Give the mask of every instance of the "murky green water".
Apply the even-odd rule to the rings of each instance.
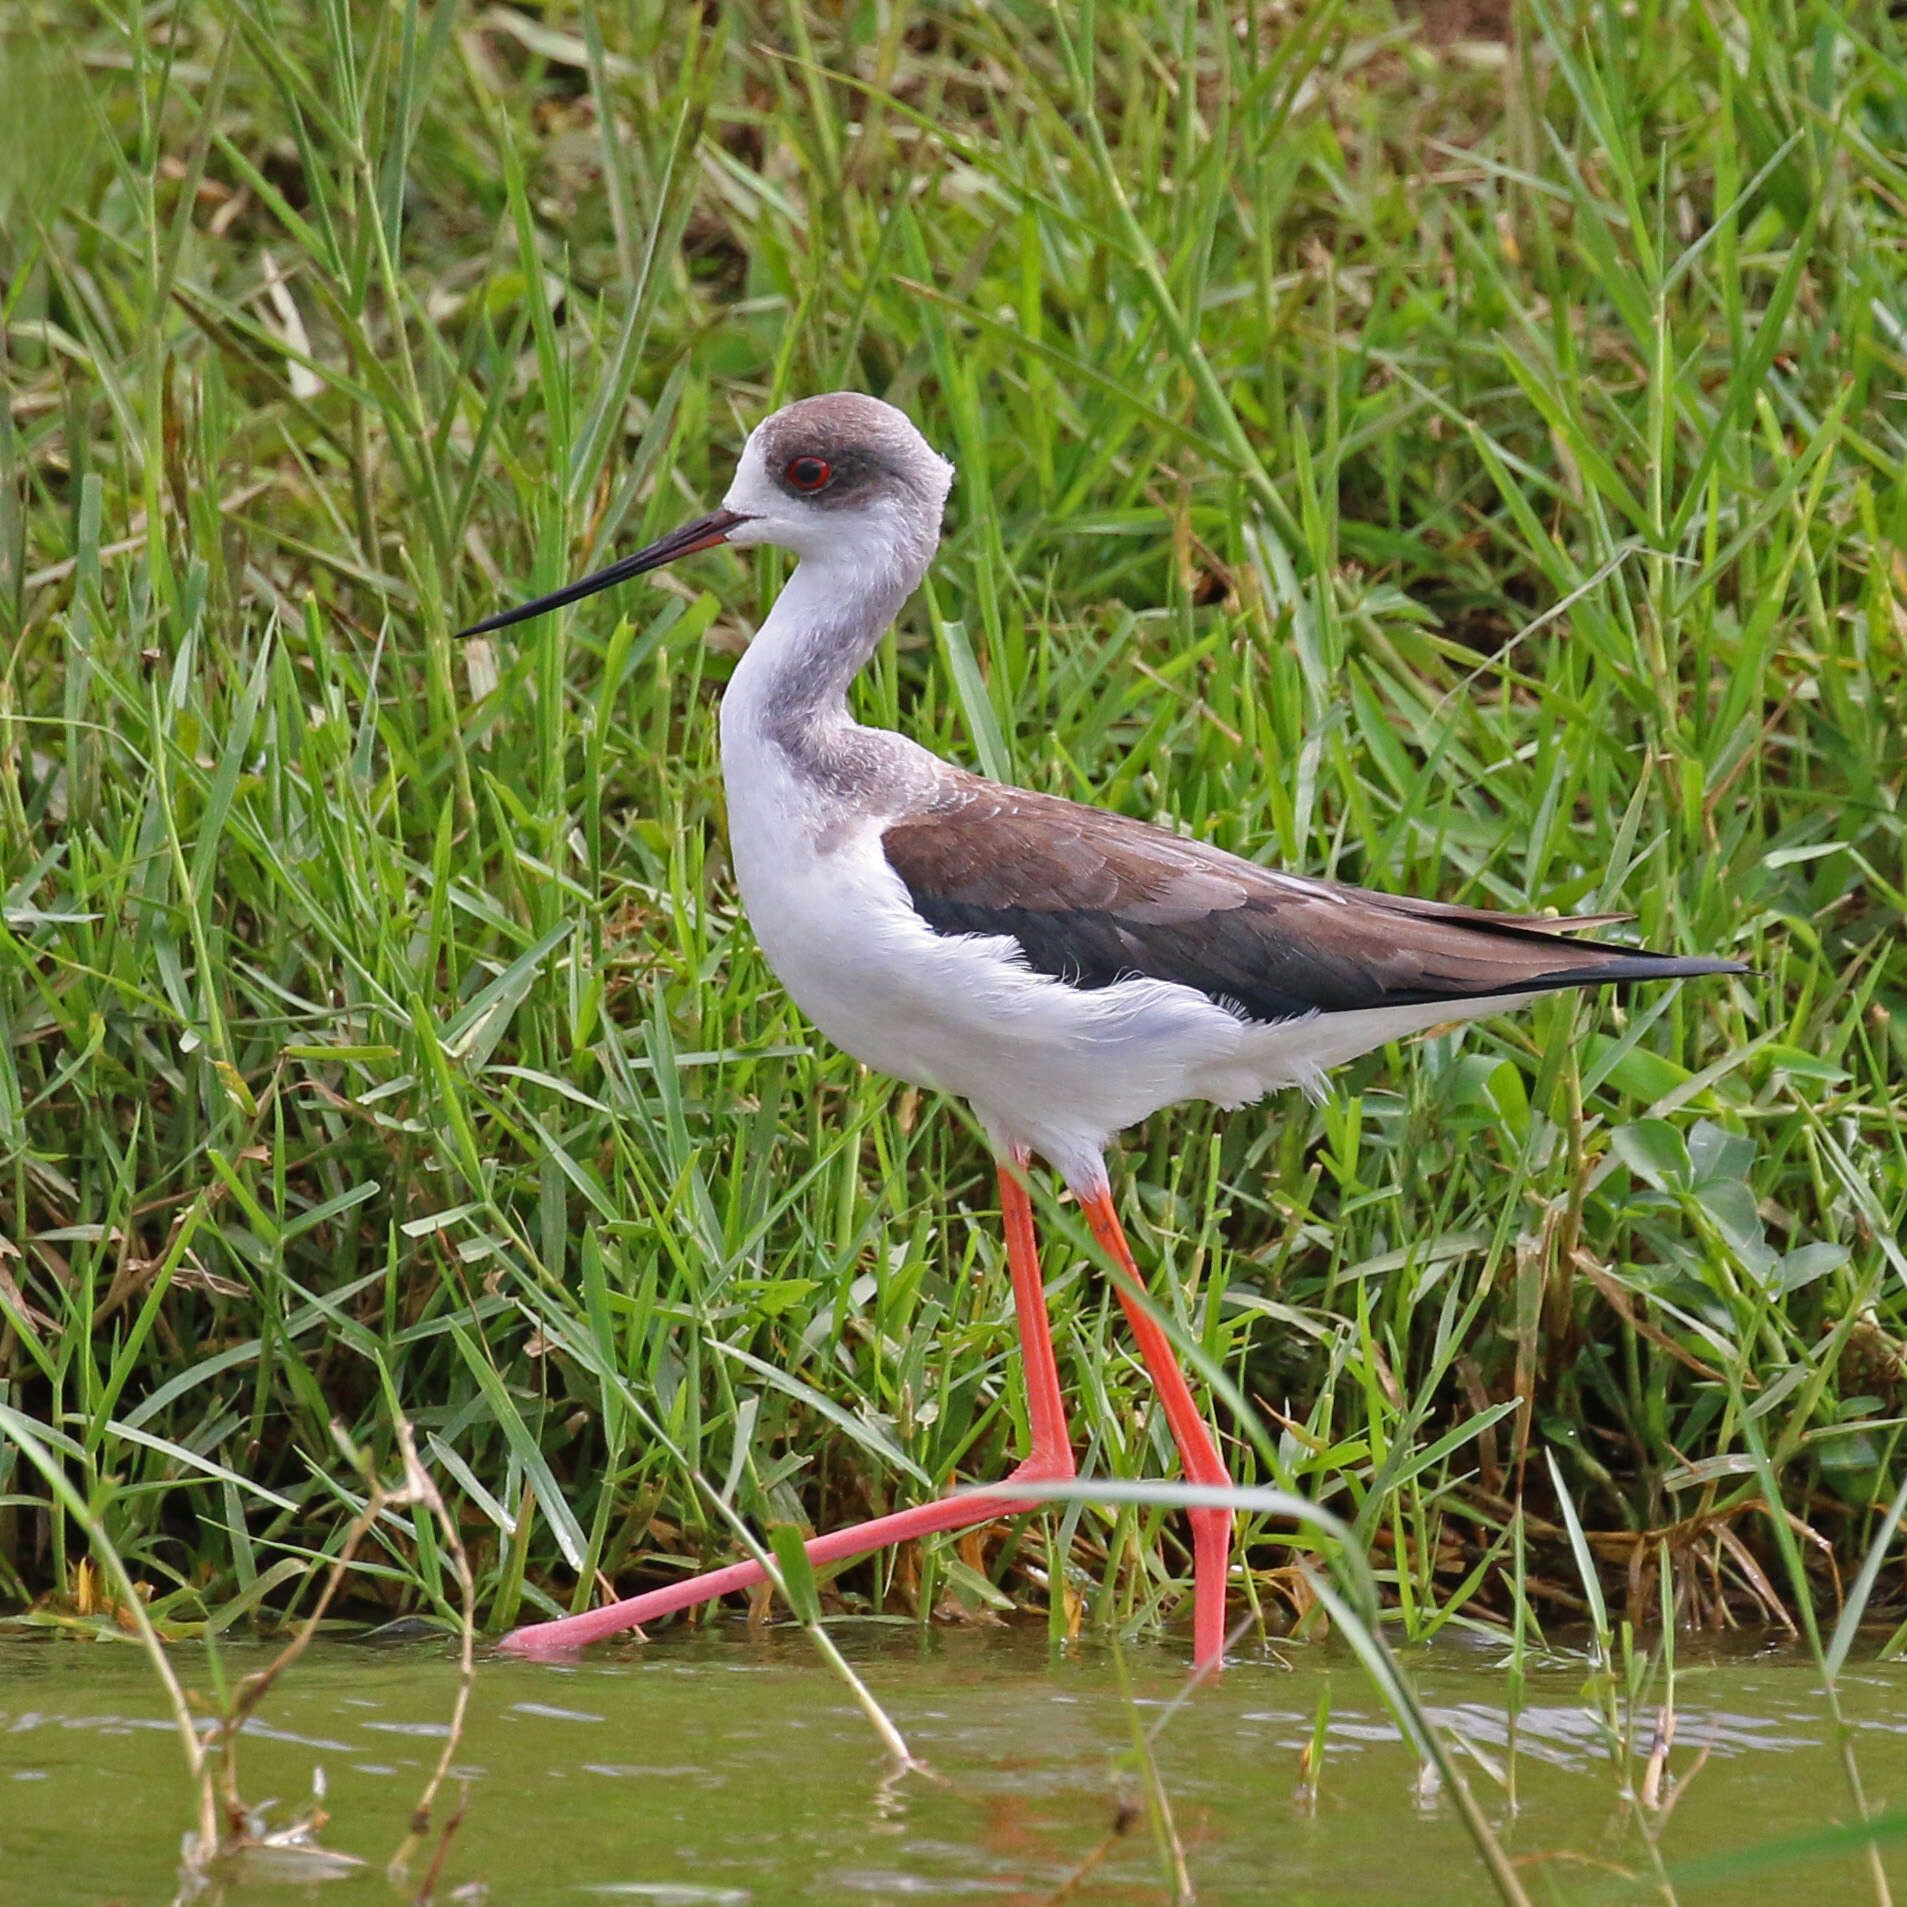
[[[439,1897],[504,1903],[1045,1902],[1106,1839],[1122,1798],[1140,1790],[1121,1764],[1133,1735],[1112,1652],[1093,1645],[1056,1660],[1030,1635],[847,1624],[838,1639],[936,1777],[890,1776],[867,1723],[796,1632],[752,1638],[742,1629],[596,1654],[569,1667],[485,1660],[456,1767],[470,1781],[468,1814],[453,1844]],[[1423,1790],[1413,1758],[1349,1657],[1303,1649],[1246,1658],[1172,1719],[1156,1750],[1191,1880],[1203,1902],[1476,1904],[1490,1891],[1449,1801]],[[136,1649],[23,1641],[0,1643],[0,1902],[30,1907],[170,1902],[190,1803],[177,1741]],[[373,1861],[365,1875],[319,1888],[246,1884],[226,1901],[400,1899],[380,1874],[441,1743],[456,1675],[435,1645],[380,1649],[328,1644],[296,1667],[252,1729],[243,1753],[246,1798],[301,1800],[321,1763],[334,1816],[325,1840]],[[1678,1689],[1676,1774],[1711,1749],[1661,1835],[1666,1859],[1683,1864],[1822,1829],[1850,1809],[1813,1670],[1786,1649],[1685,1661]],[[1614,1872],[1644,1870],[1642,1844],[1582,1695],[1583,1664],[1553,1657],[1535,1674],[1516,1730],[1516,1807],[1479,1764],[1469,1776],[1536,1901],[1643,1898]],[[1495,1656],[1454,1647],[1415,1657],[1410,1671],[1438,1719],[1501,1769],[1509,1751],[1503,1675]],[[1870,1799],[1907,1798],[1907,1668],[1876,1664],[1851,1673],[1844,1694]],[[1863,1862],[1841,1852],[1681,1884],[1680,1902],[1872,1902]],[[1167,1899],[1157,1848],[1142,1818],[1069,1898],[1100,1903]],[[1178,1655],[1148,1648],[1124,1657],[1139,1715],[1153,1720],[1182,1685]],[[1298,1805],[1298,1759],[1327,1681],[1332,1702],[1327,1764],[1314,1813]],[[1896,1889],[1907,1885],[1907,1846],[1883,1852]],[[203,1681],[203,1658],[179,1652],[185,1679]],[[256,1665],[256,1651],[229,1651],[235,1670]]]

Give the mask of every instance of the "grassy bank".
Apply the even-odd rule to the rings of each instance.
[[[960,1113],[869,1076],[813,1038],[756,953],[725,869],[712,705],[780,572],[722,552],[486,647],[446,632],[714,503],[746,427],[785,397],[846,384],[889,395],[960,463],[943,560],[856,692],[861,713],[993,773],[1155,818],[1298,870],[1490,906],[1633,911],[1649,945],[1747,958],[1753,976],[1534,1011],[1360,1062],[1326,1104],[1159,1117],[1115,1167],[1134,1245],[1220,1388],[1238,1476],[1304,1492],[1344,1518],[1414,1636],[1452,1621],[1576,1620],[1594,1599],[1653,1616],[1665,1567],[1691,1621],[1774,1620],[1872,1542],[1903,1472],[1904,950],[1907,112],[1899,34],[1872,7],[1524,8],[1449,42],[1375,5],[1260,10],[1246,27],[1179,6],[551,11],[282,10],[237,0],[150,30],[46,5],[7,47],[0,549],[0,1403],[38,1424],[171,1626],[282,1604],[361,1499],[330,1426],[385,1455],[401,1408],[464,1522],[486,1622],[577,1605],[732,1550],[718,1496],[753,1518],[830,1525],[1006,1468],[1021,1426],[987,1156]],[[1172,1518],[1132,1504],[847,1571],[836,1588],[887,1609],[1055,1603],[1053,1621],[1149,1627],[1174,1607],[1185,1568]],[[1044,1198],[1054,1318],[1087,1470],[1164,1476],[1171,1452],[1072,1210]],[[0,1599],[83,1599],[78,1527],[0,1439]],[[453,1596],[429,1527],[387,1522],[359,1608],[444,1609]],[[1243,1551],[1274,1622],[1305,1600],[1291,1525],[1256,1521]]]

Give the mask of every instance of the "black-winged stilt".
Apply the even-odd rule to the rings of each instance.
[[[1182,1099],[1240,1107],[1279,1087],[1316,1088],[1329,1068],[1402,1036],[1512,1008],[1540,991],[1743,971],[1731,960],[1673,957],[1562,936],[1621,916],[1563,919],[1495,914],[1292,876],[1110,812],[984,780],[848,715],[846,690],[930,565],[953,472],[898,409],[843,392],[792,403],[753,430],[722,508],[575,584],[460,632],[476,636],[536,616],[715,543],[780,545],[800,559],[724,693],[719,726],[735,877],[759,944],[793,1000],[839,1045],[878,1071],[967,1098],[994,1144],[1028,1400],[1031,1448],[1010,1479],[1024,1486],[1073,1478],[1074,1465],[1037,1258],[1025,1167],[1036,1152],[1064,1177],[1114,1268],[1115,1285],[1190,1480],[1223,1486],[1228,1473],[1167,1338],[1151,1311],[1112,1201],[1102,1153],[1116,1132]],[[509,1636],[503,1646],[528,1655],[563,1652],[763,1579],[749,1561]],[[806,1547],[816,1565],[1026,1510],[1026,1498],[954,1496],[818,1537]],[[1231,1523],[1225,1510],[1193,1509],[1196,1662],[1216,1663],[1222,1648]]]

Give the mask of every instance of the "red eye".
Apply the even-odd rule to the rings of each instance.
[[[818,456],[804,455],[795,458],[788,464],[784,473],[788,482],[800,490],[810,492],[818,491],[830,481],[832,474],[831,464]]]

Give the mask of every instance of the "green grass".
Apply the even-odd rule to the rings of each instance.
[[[1519,6],[1510,42],[1438,47],[1380,5],[1254,11],[1250,31],[1191,7],[631,7],[514,15],[229,3],[168,17],[27,5],[5,50],[0,560],[0,1404],[36,1423],[71,1492],[0,1440],[0,1598],[78,1598],[85,1500],[173,1634],[286,1598],[284,1566],[337,1545],[360,1498],[329,1424],[389,1459],[400,1406],[465,1522],[484,1619],[498,1625],[733,1552],[706,1485],[752,1519],[830,1526],[1008,1466],[1022,1422],[989,1162],[970,1123],[829,1051],[783,999],[738,914],[723,851],[713,704],[780,561],[719,554],[483,647],[447,633],[712,504],[747,426],[790,395],[856,385],[901,402],[961,467],[941,562],[856,691],[859,710],[961,760],[1313,873],[1490,906],[1631,911],[1647,944],[1749,959],[1752,976],[1533,1011],[1361,1061],[1327,1104],[1159,1116],[1114,1161],[1129,1228],[1180,1333],[1249,1408],[1225,1419],[1239,1477],[1301,1492],[1343,1520],[1411,1639],[1451,1625],[1654,1619],[1665,1567],[1686,1620],[1722,1625],[1821,1603],[1892,1523],[1907,1375],[1905,954],[1907,95],[1899,30],[1876,8]],[[859,1565],[836,1591],[891,1610],[1062,1597],[1051,1619],[1148,1633],[1178,1605],[1187,1565],[1168,1511],[1132,1502],[1037,1516],[1020,1540]],[[1074,1213],[1042,1196],[1056,1333],[1089,1473],[1161,1477],[1174,1463]],[[453,1611],[456,1591],[429,1525],[386,1522],[358,1604]],[[1262,1517],[1243,1532],[1259,1603],[1282,1626],[1317,1534]]]

